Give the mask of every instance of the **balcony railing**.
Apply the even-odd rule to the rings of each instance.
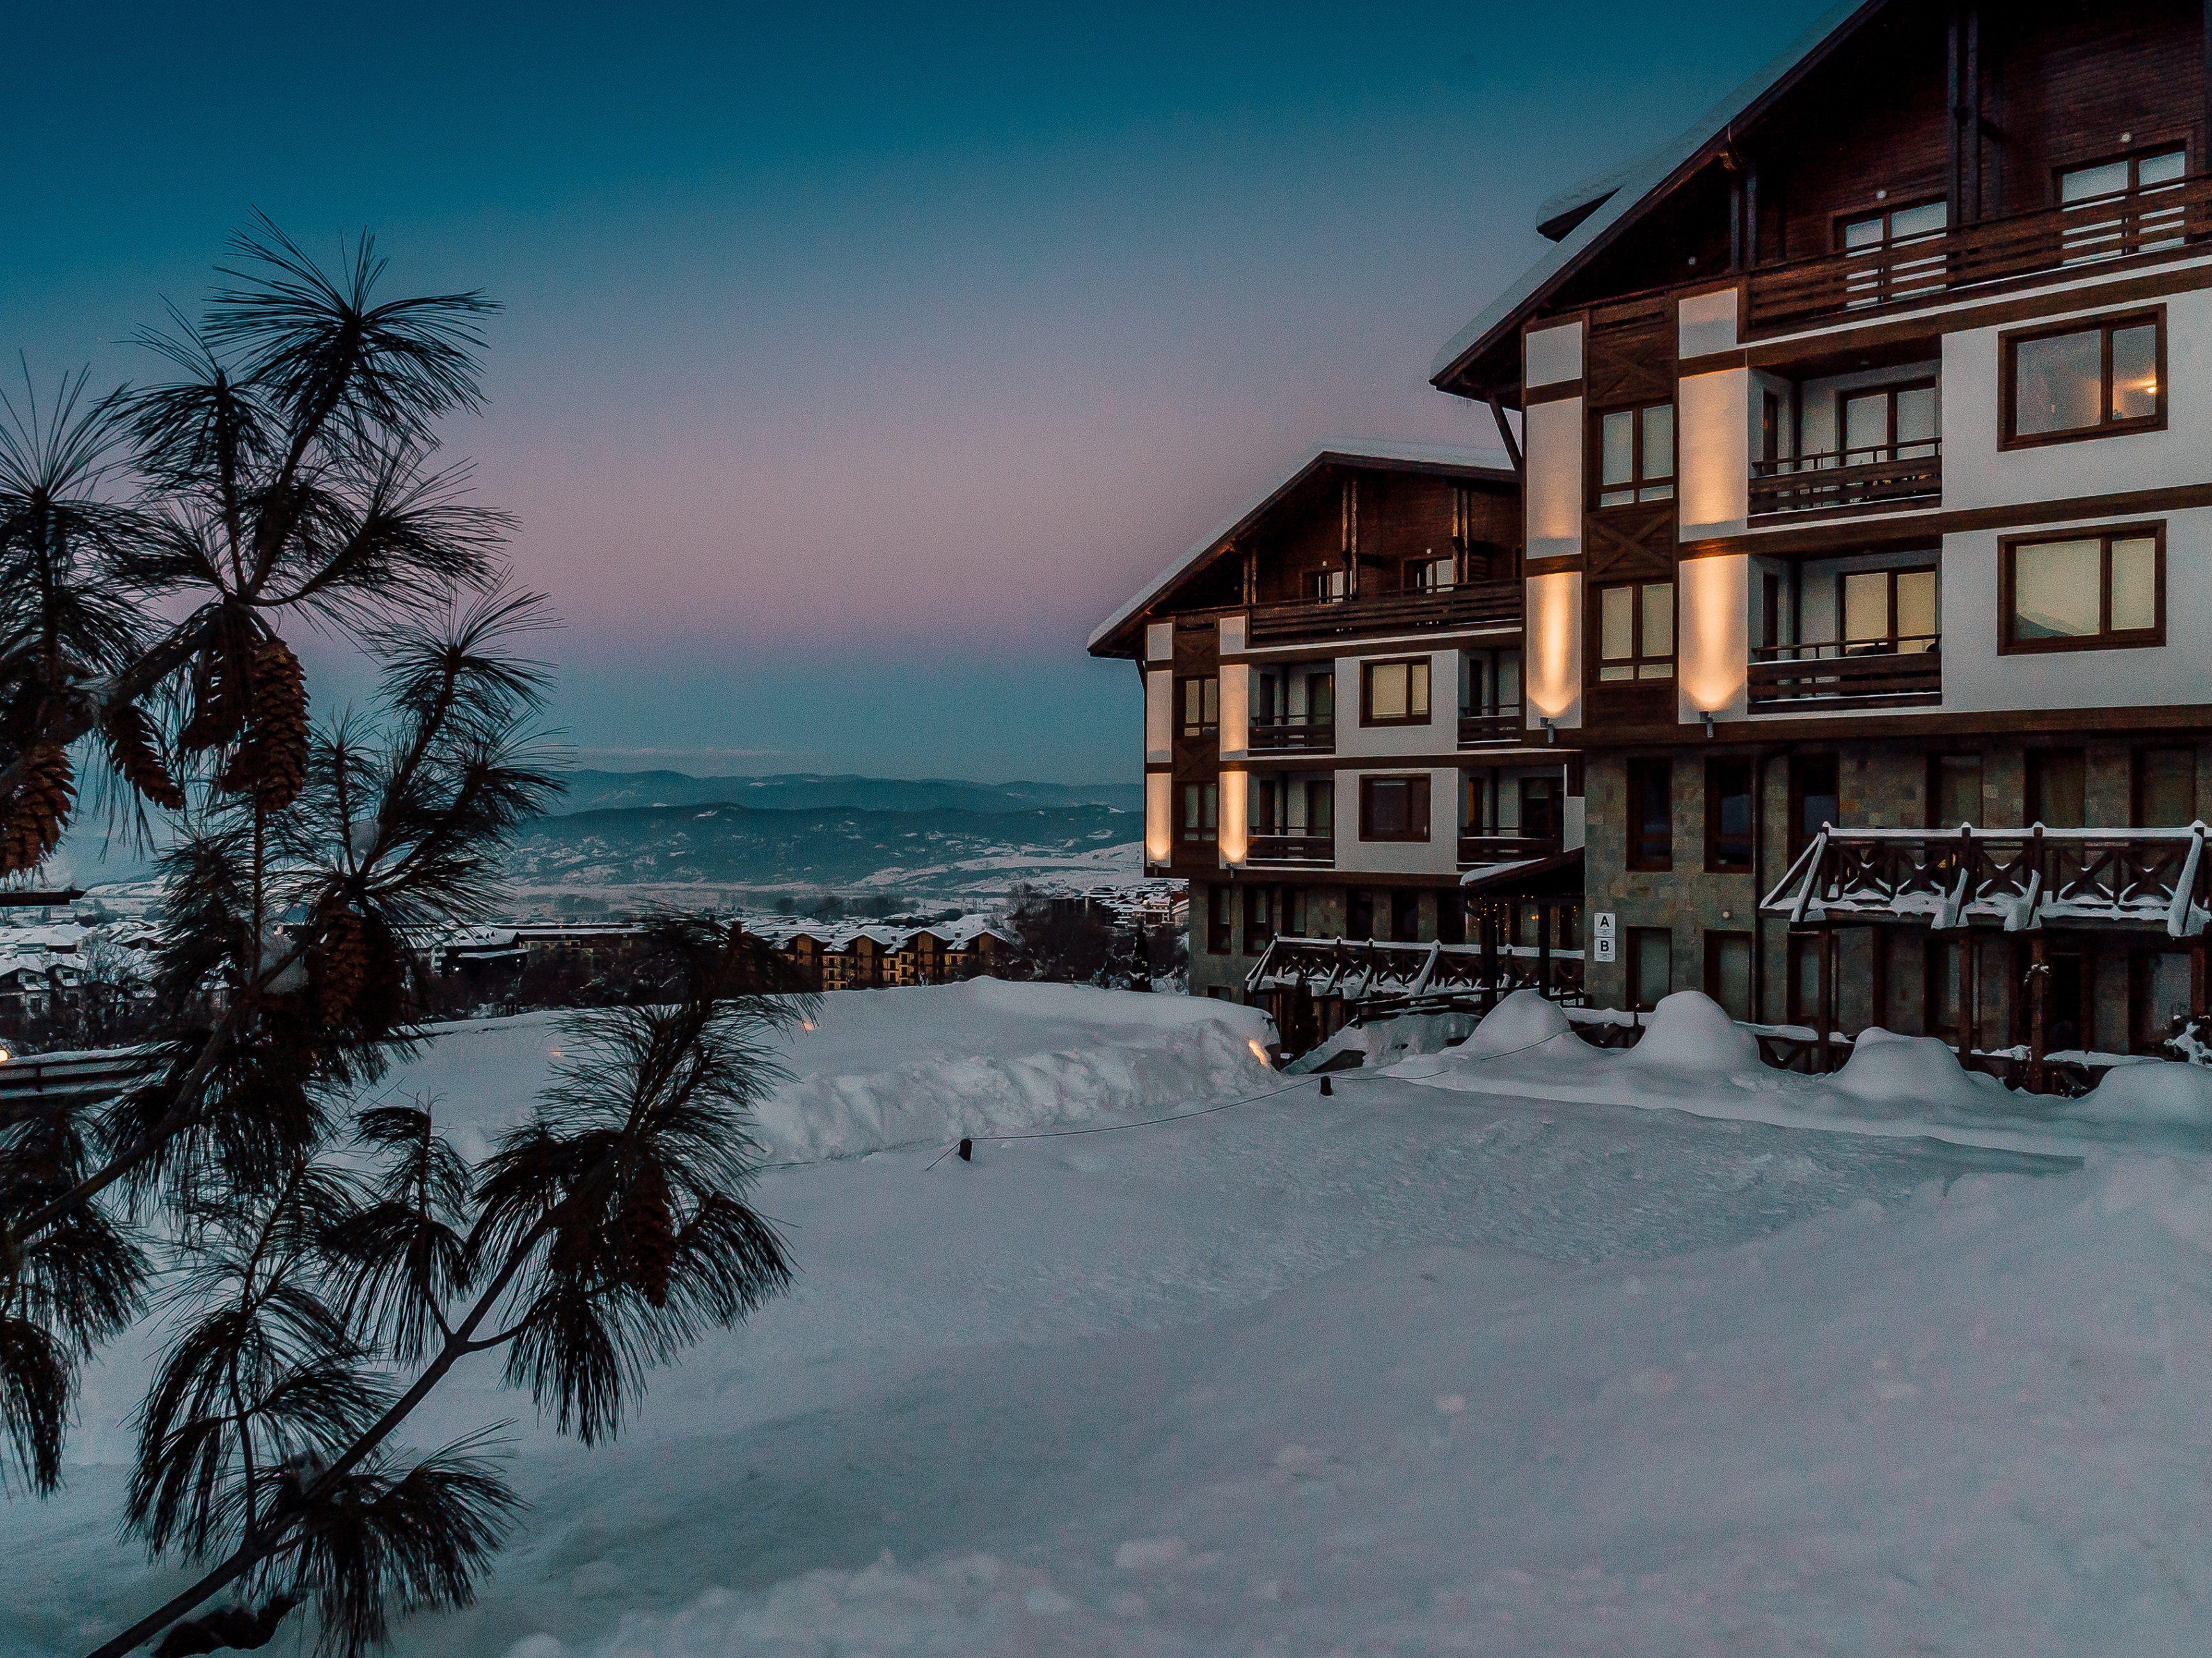
[[[1312,601],[1254,606],[1249,614],[1248,640],[1255,644],[1392,633],[1438,627],[1519,629],[1523,620],[1523,588],[1520,581],[1472,583],[1432,591],[1400,592],[1333,601]]]
[[[1253,833],[1248,843],[1247,863],[1257,865],[1281,865],[1310,868],[1328,868],[1334,866],[1334,844],[1333,834],[1314,835],[1303,832],[1272,833],[1262,831]]]
[[[1506,863],[1528,861],[1557,855],[1562,850],[1557,839],[1483,832],[1462,832],[1458,837],[1458,864],[1462,870]]]
[[[1461,711],[1458,726],[1458,746],[1462,749],[1518,744],[1528,741],[1524,708],[1517,704],[1500,705],[1492,711]]]
[[[1328,752],[1334,748],[1334,724],[1333,717],[1316,720],[1304,716],[1255,717],[1250,722],[1248,741],[1250,752]]]
[[[2179,251],[2212,236],[2212,177],[2199,175],[2172,184],[1951,228],[1935,234],[1753,271],[1749,278],[1746,307],[1752,329],[1771,331],[1821,318],[1929,302],[1939,296],[2090,264]]]
[[[1832,641],[1754,647],[1748,670],[1748,706],[1753,712],[1779,713],[1800,707],[1819,711],[1846,708],[1940,703],[1942,692],[1939,635],[1929,635],[1876,642]]]
[[[1940,444],[1932,440],[1752,462],[1747,510],[1753,521],[1776,515],[1816,510],[1941,499],[1942,485]]]

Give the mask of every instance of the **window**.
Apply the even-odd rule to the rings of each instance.
[[[1732,759],[1708,761],[1706,768],[1705,834],[1705,868],[1710,872],[1749,872],[1753,859],[1753,762]]]
[[[1256,886],[1246,888],[1244,893],[1244,950],[1247,954],[1260,954],[1276,932],[1278,893],[1273,889]]]
[[[1749,932],[1709,931],[1705,934],[1705,993],[1724,1009],[1732,1020],[1748,1022],[1752,1016],[1752,940]]]
[[[1332,835],[1334,831],[1334,784],[1333,779],[1308,780],[1304,786],[1306,813],[1305,827],[1310,835],[1319,836]]]
[[[1940,639],[1939,576],[1934,568],[1851,571],[1840,577],[1844,654],[1919,653],[1936,649]]]
[[[1360,779],[1360,839],[1364,841],[1427,841],[1431,837],[1430,812],[1430,779],[1425,774],[1390,777],[1369,776]]]
[[[2040,823],[2051,829],[2080,829],[2087,826],[2085,756],[2081,750],[2032,750],[2027,756],[2026,817],[2029,824]]]
[[[1672,990],[1672,933],[1665,928],[1632,928],[1627,931],[1627,960],[1630,999],[1634,1009],[1650,1012]]]
[[[1787,1017],[1791,1023],[1817,1029],[1820,1023],[1820,953],[1825,941],[1818,935],[1791,934],[1787,940]]]
[[[1430,720],[1431,665],[1426,657],[1402,661],[1368,663],[1362,666],[1363,724],[1369,726],[1425,724]]]
[[[1401,586],[1407,592],[1439,592],[1451,589],[1456,584],[1457,562],[1454,555],[1436,556],[1432,550],[1421,559],[1406,562],[1402,568]]]
[[[1933,381],[1874,389],[1839,397],[1841,465],[1854,465],[1892,459],[1922,459],[1936,454],[1938,432],[1937,390]]]
[[[1978,755],[1941,755],[1931,757],[1929,793],[1929,828],[1952,829],[1968,825],[1987,825],[1983,800],[1983,757]]]
[[[1187,843],[1213,843],[1218,838],[1218,789],[1217,784],[1186,783],[1182,787],[1182,838]]]
[[[1675,471],[1674,412],[1672,402],[1605,412],[1597,421],[1598,504],[1601,507],[1673,500]]]
[[[2193,1009],[2193,980],[2191,955],[2183,951],[2147,951],[2136,954],[2130,960],[2131,1048],[2136,1053],[2155,1053],[2173,1031],[2178,1019],[2186,1019]]]
[[[1231,953],[1233,945],[1231,932],[1232,926],[1230,887],[1220,884],[1210,884],[1206,889],[1207,896],[1207,950],[1210,954],[1224,955]]]
[[[2165,642],[2166,581],[2163,525],[2110,531],[2096,536],[2048,540],[2009,540],[2002,544],[2000,572],[2002,633],[2000,650],[2006,653],[2158,646]]]
[[[1183,737],[1198,737],[1216,734],[1219,721],[1219,684],[1218,677],[1210,677],[1202,678],[1188,678],[1180,681],[1181,730]]]
[[[1560,780],[1553,777],[1523,778],[1518,783],[1520,834],[1524,837],[1557,842],[1561,837]]]
[[[1307,579],[1309,597],[1319,602],[1327,603],[1340,602],[1348,597],[1348,574],[1344,568],[1330,568],[1310,572]]]
[[[1352,889],[1346,896],[1347,919],[1345,938],[1355,941],[1371,940],[1375,936],[1375,907],[1373,892],[1367,889]]]
[[[1943,286],[1945,261],[1942,241],[1949,224],[1947,203],[1939,200],[1881,209],[1875,212],[1845,219],[1837,225],[1838,249],[1864,267],[1850,269],[1845,278],[1846,308],[1855,309],[1929,293]]]
[[[2131,814],[2134,827],[2186,827],[2197,820],[2195,751],[2185,747],[2138,750],[2133,756]]]
[[[1439,892],[1437,897],[1437,939],[1443,944],[1455,945],[1467,944],[1467,902],[1457,890]]]
[[[2175,147],[2060,172],[2057,193],[2067,218],[2063,237],[2066,264],[2074,264],[2181,246],[2184,212],[2180,204],[2158,200],[2185,179],[2186,162],[2185,148]]]
[[[1403,943],[1418,942],[1419,932],[1419,893],[1412,890],[1393,890],[1390,901],[1392,940]]]
[[[1758,459],[1771,462],[1781,459],[1784,427],[1783,404],[1780,395],[1771,391],[1763,391],[1761,396]]]
[[[2009,448],[2164,428],[2166,423],[2165,315],[2163,308],[2063,328],[2025,331],[2003,336],[2000,353],[2002,429],[2000,446]]]
[[[1674,675],[1674,587],[1671,582],[1614,586],[1598,590],[1600,682],[1670,679]]]
[[[1627,866],[1633,870],[1667,871],[1672,868],[1673,813],[1671,794],[1671,762],[1663,757],[1632,760],[1627,764]]]
[[[1790,759],[1790,787],[1792,794],[1790,854],[1793,860],[1825,828],[1840,824],[1839,763],[1835,755],[1800,755]]]

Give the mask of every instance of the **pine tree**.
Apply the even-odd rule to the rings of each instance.
[[[784,1287],[791,1271],[778,1239],[743,1200],[754,1166],[746,1115],[774,1072],[768,1038],[801,1011],[780,959],[738,932],[670,920],[640,975],[655,1003],[583,1016],[568,1066],[532,1121],[472,1168],[440,1133],[435,1102],[359,1104],[421,1038],[413,937],[495,914],[503,850],[559,788],[536,733],[548,679],[520,650],[548,621],[542,600],[507,590],[495,555],[507,521],[465,499],[464,469],[436,465],[438,423],[478,407],[479,294],[379,300],[383,264],[365,235],[327,272],[264,220],[254,222],[200,323],[144,339],[179,372],[171,382],[87,404],[78,379],[50,404],[6,402],[0,428],[0,874],[37,867],[86,799],[166,846],[155,1039],[132,1081],[108,1100],[12,1102],[0,1120],[0,1475],[45,1494],[58,1484],[78,1367],[160,1300],[168,1339],[146,1401],[124,1521],[160,1558],[200,1566],[200,1580],[96,1649],[187,1654],[266,1643],[299,1618],[326,1653],[362,1654],[410,1611],[466,1604],[516,1505],[481,1436],[424,1453],[407,1447],[405,1424],[462,1356],[492,1349],[561,1430],[592,1443],[615,1434],[647,1370]],[[372,706],[316,728],[306,677],[283,635],[306,621],[352,641],[383,666]]]

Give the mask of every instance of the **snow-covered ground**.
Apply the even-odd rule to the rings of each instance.
[[[1560,1099],[1583,1056],[1518,1048],[1516,1008],[1459,1048],[1319,1082],[1267,1073],[1249,1051],[1255,1016],[1218,1003],[981,984],[831,996],[763,1126],[777,1159],[838,1156],[769,1173],[759,1192],[803,1267],[797,1291],[664,1375],[618,1446],[586,1454],[522,1422],[514,1473],[534,1506],[475,1610],[404,1626],[399,1651],[551,1658],[858,1653],[2191,1653],[2205,1649],[2212,1584],[2212,1163],[2115,1126],[2033,1125],[2054,1157],[1920,1135],[1893,1093],[1858,1114],[1881,1135],[1710,1114],[1735,1087],[1726,1054],[1577,1072],[1585,1098]],[[143,1353],[126,1348],[91,1379],[68,1493],[0,1517],[0,1651],[69,1653],[160,1590],[114,1531],[123,1430]],[[404,1085],[438,1091],[450,1119],[488,1127],[520,1109],[562,1038],[544,1019],[474,1024],[442,1039]],[[955,1132],[1098,1126],[1259,1096],[1233,1108],[1124,1133],[995,1141],[926,1168]],[[528,1407],[471,1373],[419,1428],[425,1443]]]

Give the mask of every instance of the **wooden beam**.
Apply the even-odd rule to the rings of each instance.
[[[1513,470],[1525,483],[1525,461],[1523,452],[1506,419],[1502,403],[1493,395],[1487,401]],[[2212,0],[2208,0],[2208,5],[2212,7]]]

